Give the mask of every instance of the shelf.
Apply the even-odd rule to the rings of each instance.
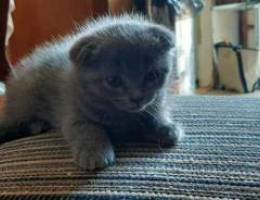
[[[229,4],[219,5],[213,6],[213,11],[238,11],[251,9],[258,8],[260,7],[260,3],[249,5],[248,5],[245,3],[231,3],[233,4]]]

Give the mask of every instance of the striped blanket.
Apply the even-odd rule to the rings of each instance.
[[[88,172],[82,171],[73,163],[69,149],[59,133],[51,133],[18,140],[4,144],[0,146],[0,199],[6,200],[17,199],[62,199],[121,200],[157,200],[180,199],[260,199],[260,99],[236,97],[209,97],[196,96],[192,97],[176,97],[174,101],[174,118],[184,125],[186,133],[185,137],[175,149],[161,149],[151,144],[135,143],[116,147],[117,164],[102,171],[96,172]]]

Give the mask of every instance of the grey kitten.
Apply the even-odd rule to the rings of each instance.
[[[152,23],[139,16],[104,17],[81,28],[78,32],[64,38],[59,42],[47,44],[37,49],[30,55],[19,63],[7,85],[7,99],[2,128],[5,127],[0,136],[0,142],[6,141],[42,132],[51,128],[61,129],[64,136],[71,147],[74,158],[80,167],[87,170],[101,169],[115,162],[115,155],[112,143],[119,142],[123,139],[136,138],[145,138],[159,143],[163,146],[174,146],[181,135],[182,129],[173,123],[169,114],[169,102],[167,102],[167,87],[174,60],[174,38],[173,33],[164,27]]]

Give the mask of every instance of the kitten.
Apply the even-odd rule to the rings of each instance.
[[[13,75],[7,83],[6,106],[2,128],[2,132],[0,136],[0,143],[17,138],[39,133],[51,129],[61,129],[66,140],[70,145],[75,160],[81,168],[88,170],[100,169],[115,163],[115,154],[112,143],[136,135],[158,142],[163,146],[174,146],[181,135],[182,129],[173,122],[169,115],[169,104],[167,100],[167,86],[174,62],[174,38],[173,33],[164,27],[152,23],[139,16],[128,15],[117,17],[105,17],[81,27],[79,31],[55,43],[50,43],[37,49],[30,55],[19,63]]]

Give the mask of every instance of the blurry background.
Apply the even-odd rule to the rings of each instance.
[[[152,19],[156,22],[167,26],[176,33],[177,56],[176,70],[172,76],[172,92],[179,94],[201,94],[226,95],[241,94],[260,95],[258,91],[260,68],[259,60],[260,30],[259,12],[260,2],[256,0],[176,0],[54,0],[22,0],[24,1],[0,0],[0,17],[1,21],[0,26],[0,65],[0,78],[4,80],[9,70],[8,65],[6,61],[13,65],[39,45],[46,41],[53,40],[58,37],[69,33],[74,29],[76,25],[84,23],[91,18],[107,14],[109,13],[115,15],[127,12],[135,12],[143,14]]]

